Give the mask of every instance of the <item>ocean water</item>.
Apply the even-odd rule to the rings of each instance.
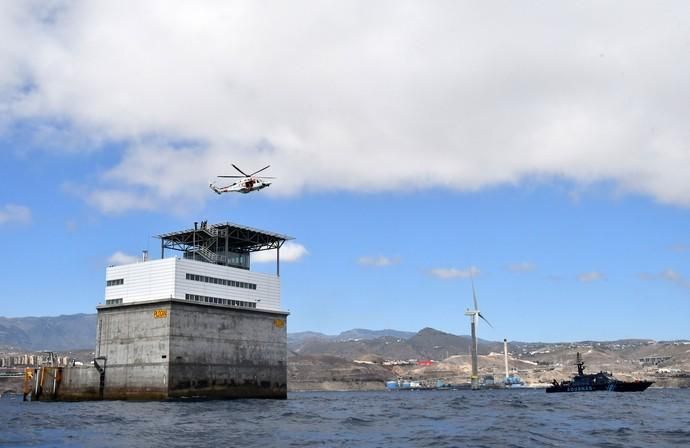
[[[690,446],[690,389],[650,389],[642,393],[587,392],[581,393],[546,394],[543,390],[525,390],[291,393],[285,401],[262,400],[155,402],[91,402],[69,403],[26,402],[4,399],[0,400],[0,446],[189,447],[443,447],[641,447]]]

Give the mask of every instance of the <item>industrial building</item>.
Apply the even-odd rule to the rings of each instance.
[[[225,223],[212,225],[202,222],[189,229],[160,235],[161,255],[159,259],[150,259],[146,251],[139,262],[106,268],[104,304],[97,306],[96,354],[93,366],[41,368],[27,373],[25,393],[39,400],[206,398],[287,398],[287,312],[282,310],[280,299],[280,248],[291,237],[235,224]],[[251,253],[275,249],[275,274],[251,271]]]

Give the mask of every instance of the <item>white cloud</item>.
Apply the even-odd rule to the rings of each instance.
[[[362,256],[357,260],[358,264],[365,266],[381,267],[385,267],[393,265],[400,263],[400,257],[388,257],[381,255],[378,256]]]
[[[108,265],[123,265],[135,263],[141,261],[141,257],[134,255],[129,255],[121,251],[117,251],[108,258]]]
[[[307,250],[303,245],[289,241],[280,248],[280,263],[286,262],[289,263],[298,261],[308,254]],[[251,261],[255,263],[264,263],[275,262],[277,257],[275,249],[251,253]]]
[[[111,214],[115,215],[124,213],[131,210],[153,210],[155,207],[155,200],[145,195],[138,194],[133,191],[128,191],[104,189],[91,192],[87,197],[87,202],[96,207],[106,214]]]
[[[8,223],[12,223],[27,224],[31,222],[31,211],[28,207],[20,205],[12,204],[7,204],[0,207],[0,224]]]
[[[665,279],[671,281],[676,281],[682,278],[680,274],[676,271],[671,269],[667,269],[661,273],[660,276]]]
[[[598,281],[605,280],[606,276],[602,273],[597,271],[591,271],[593,272],[588,272],[582,273],[577,276],[577,280],[584,283],[588,283]]]
[[[690,289],[690,280],[675,270],[668,268],[667,269],[657,274],[651,273],[641,273],[637,276],[642,280],[648,281],[655,280],[660,280],[664,281],[669,282],[683,288]]]
[[[690,246],[687,244],[681,243],[677,243],[672,245],[668,249],[674,252],[681,253],[689,252],[687,251],[690,250]]]
[[[310,190],[382,191],[440,187],[464,191],[534,179],[564,178],[580,186],[606,181],[622,192],[643,193],[661,202],[690,206],[690,185],[687,180],[690,103],[690,58],[685,57],[690,43],[690,23],[686,2],[627,2],[625,9],[615,2],[414,2],[405,4],[358,2],[159,2],[56,2],[47,8],[43,2],[9,2],[0,11],[0,114],[8,126],[18,122],[40,127],[40,135],[65,138],[70,151],[91,151],[97,142],[115,142],[126,148],[107,172],[87,186],[94,193],[84,199],[105,212],[158,208],[212,197],[207,182],[234,162],[251,171],[270,163],[277,182],[260,194],[285,195]]]
[[[443,279],[464,278],[475,277],[480,274],[480,270],[474,266],[471,266],[465,269],[451,268],[435,268],[430,271],[431,275],[438,278]]]
[[[661,278],[665,280],[673,283],[681,287],[686,288],[690,288],[690,281],[678,272],[671,269],[667,269],[660,274]]]
[[[78,231],[79,227],[79,223],[77,219],[69,219],[65,221],[65,229],[70,233],[74,233]]]
[[[681,287],[682,288],[690,288],[690,281],[678,272],[671,269],[667,269],[658,276],[663,280],[665,280]]]
[[[535,270],[536,269],[536,265],[534,263],[530,262],[522,262],[518,263],[515,263],[508,266],[508,270],[512,271],[513,272],[530,272]]]

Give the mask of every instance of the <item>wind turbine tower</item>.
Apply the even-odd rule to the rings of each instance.
[[[478,364],[478,357],[477,353],[478,349],[477,332],[476,330],[478,322],[478,317],[484,320],[487,324],[493,328],[489,322],[481,313],[478,306],[473,280],[471,276],[474,309],[467,309],[464,314],[470,318],[471,326],[471,336],[472,340],[471,347],[471,361],[472,365],[471,384],[471,389],[479,389]]]
[[[508,358],[507,338],[504,338],[504,352],[505,372],[505,379],[504,383],[508,385],[509,379]]]

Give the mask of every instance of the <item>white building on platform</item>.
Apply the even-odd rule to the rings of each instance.
[[[229,223],[210,225],[203,222],[191,229],[159,235],[161,242],[161,259],[151,260],[145,252],[139,262],[106,268],[105,306],[170,299],[184,300],[197,303],[271,311],[281,311],[280,292],[280,248],[290,237]],[[264,250],[276,250],[276,274],[254,272],[250,271],[251,253]],[[166,250],[178,251],[177,255],[166,259]]]

